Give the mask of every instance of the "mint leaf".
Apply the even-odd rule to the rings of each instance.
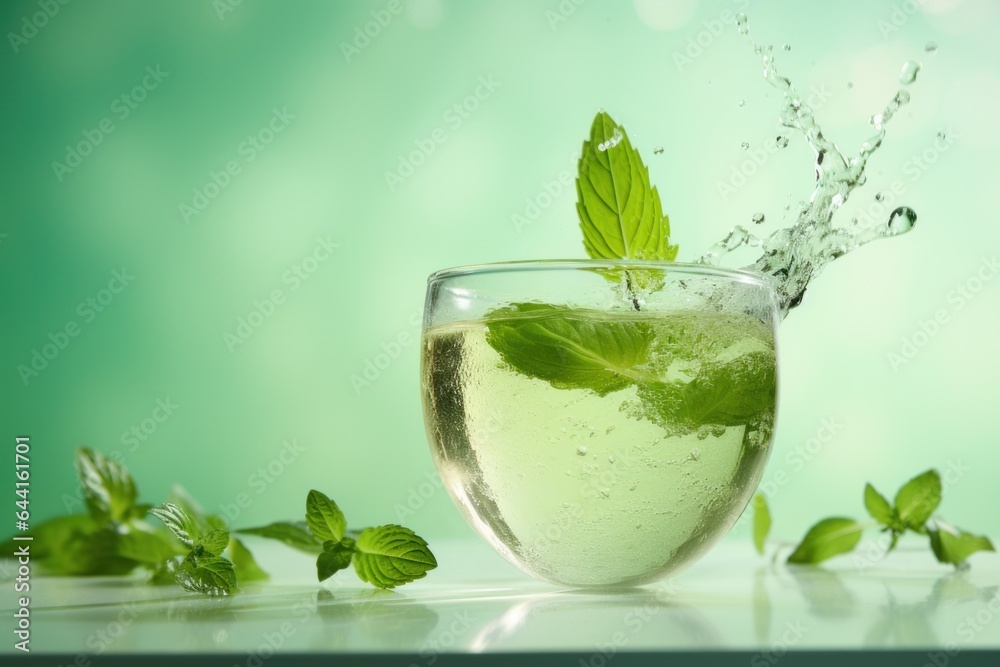
[[[31,557],[33,563],[37,563],[46,574],[68,576],[122,575],[130,573],[138,566],[139,562],[120,553],[122,536],[88,514],[77,514],[58,517],[32,525]],[[16,548],[25,544],[10,538],[0,546],[0,553],[8,555],[13,554]]]
[[[207,533],[217,529],[228,529],[227,523],[220,515],[207,514],[188,492],[181,485],[173,485],[166,500],[181,509],[191,518],[202,533]]]
[[[240,540],[233,538],[229,545],[229,558],[232,563],[237,576],[238,581],[244,583],[255,581],[265,580],[270,577],[258,564],[249,550]]]
[[[612,320],[601,318],[596,312],[536,303],[517,303],[491,311],[486,317],[487,340],[507,364],[520,373],[546,381],[558,389],[589,389],[601,396],[625,388],[644,374],[637,367],[645,361],[653,335],[650,325],[642,321]]]
[[[122,557],[130,559],[149,567],[158,567],[166,561],[174,557],[182,554],[174,541],[164,534],[136,529],[124,534],[119,535],[117,542],[117,554]]]
[[[323,552],[317,557],[317,575],[320,582],[324,581],[337,572],[349,566],[355,551],[355,540],[349,537],[344,537],[339,541],[327,540],[323,546]]]
[[[576,180],[578,200],[577,207],[586,250],[589,256],[596,259],[625,259],[674,260],[678,247],[669,245],[669,217],[663,214],[658,190],[650,185],[648,171],[624,130],[603,110],[596,115],[591,128],[590,139],[584,142]]]
[[[321,492],[312,489],[307,496],[306,507],[306,520],[309,530],[316,539],[322,542],[330,541],[339,542],[344,536],[346,528],[346,521],[344,515],[335,502]]]
[[[386,525],[373,528],[367,528],[360,533],[355,544],[354,567],[359,578],[380,588],[389,589],[424,577],[428,571],[436,567],[437,563],[426,542],[411,530],[397,525]]]
[[[942,487],[940,477],[936,470],[929,470],[924,473],[910,480],[898,492],[894,501],[895,508],[901,521],[905,527],[919,533],[925,532],[924,526],[940,503],[942,496]]]
[[[232,562],[217,556],[209,556],[197,558],[190,554],[177,569],[175,575],[175,581],[186,590],[212,596],[228,596],[237,589],[237,576]]]
[[[753,497],[752,505],[753,511],[753,539],[755,547],[758,553],[763,555],[766,538],[770,530],[772,522],[766,498],[763,494],[759,493]]]
[[[892,526],[895,522],[896,517],[894,515],[893,509],[886,498],[879,493],[869,482],[865,487],[864,498],[865,506],[870,516],[880,523],[886,526]]]
[[[852,519],[846,518],[829,518],[820,521],[809,530],[802,541],[788,559],[788,563],[807,564],[816,564],[836,555],[848,552],[854,549],[860,540],[863,526]]]
[[[189,548],[194,548],[194,544],[201,536],[201,532],[193,519],[182,509],[171,503],[167,502],[158,507],[150,509],[149,513],[162,521],[180,542]]]
[[[310,554],[317,554],[322,552],[322,543],[311,534],[303,522],[275,522],[268,525],[259,527],[242,529],[235,531],[241,534],[254,535],[280,541],[288,546]]]
[[[767,413],[774,411],[776,396],[776,385],[774,355],[760,352],[741,355],[726,363],[706,364],[695,378],[682,387],[681,397],[684,418],[693,425],[716,424],[726,426],[738,426],[746,424]]]
[[[948,525],[936,520],[927,530],[930,540],[932,551],[939,562],[951,564],[957,567],[963,564],[969,556],[979,551],[995,551],[993,544],[987,537],[974,535]]]
[[[214,556],[220,556],[230,543],[230,534],[228,530],[224,529],[215,529],[198,539],[194,546],[194,550],[200,552],[199,557],[203,554]]]
[[[137,491],[133,480],[125,467],[97,452],[85,447],[79,447],[76,452],[75,467],[83,492],[85,503],[91,515],[97,519],[119,525],[131,519],[137,496]]]

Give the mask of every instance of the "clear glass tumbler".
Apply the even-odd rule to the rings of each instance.
[[[435,463],[449,493],[474,529],[508,560],[535,577],[569,586],[637,586],[676,572],[697,559],[728,531],[749,501],[768,459],[775,416],[777,303],[773,291],[758,274],[699,265],[660,262],[547,260],[459,267],[430,275],[423,322],[421,374],[425,424]]]

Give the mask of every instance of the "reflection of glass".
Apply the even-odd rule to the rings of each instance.
[[[665,576],[693,562],[730,528],[755,489],[770,450],[776,391],[774,341],[776,305],[772,290],[755,274],[685,264],[589,261],[541,261],[467,267],[439,272],[430,277],[424,317],[422,379],[425,421],[435,461],[446,487],[471,524],[500,554],[532,575],[558,583],[578,586],[640,584]]]

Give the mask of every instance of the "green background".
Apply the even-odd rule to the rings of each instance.
[[[118,453],[139,480],[144,500],[161,500],[176,481],[216,511],[245,492],[250,506],[231,513],[237,527],[301,515],[307,489],[316,487],[336,498],[355,526],[401,520],[429,538],[472,534],[436,480],[421,421],[417,341],[427,273],[456,264],[583,255],[569,179],[595,111],[603,107],[627,128],[660,191],[682,259],[693,260],[732,226],[765,212],[763,232],[776,229],[787,206],[809,196],[813,157],[799,135],[783,151],[763,151],[778,133],[778,95],[760,76],[760,63],[732,24],[732,14],[745,7],[757,41],[781,45],[779,65],[816,104],[826,133],[851,151],[873,132],[865,121],[896,93],[901,63],[914,58],[924,65],[863,187],[839,214],[883,216],[903,202],[920,215],[914,233],[865,248],[831,266],[781,327],[781,400],[774,454],[766,474],[778,536],[792,539],[826,513],[862,516],[861,490],[868,479],[890,495],[901,482],[929,467],[952,471],[941,512],[966,528],[999,537],[996,338],[1000,280],[974,281],[1000,244],[996,213],[1000,42],[994,38],[1000,7],[987,0],[804,2],[646,1],[461,2],[404,0],[394,15],[388,2],[68,2],[43,21],[39,1],[2,4],[3,159],[0,281],[3,291],[3,439],[11,450],[15,434],[33,439],[33,519],[60,513],[76,494],[71,451],[80,444]],[[36,376],[18,370],[72,321],[80,330]],[[239,345],[225,339],[276,289],[284,299]],[[317,249],[318,237],[339,245],[297,288],[287,273]],[[135,278],[90,320],[86,307],[122,268]],[[386,177],[428,140],[435,147],[401,183]],[[56,167],[89,133],[101,140],[68,174]],[[291,118],[259,150],[242,143],[272,123],[275,108]],[[888,356],[916,335],[921,347],[895,368]],[[948,319],[929,337],[917,333],[940,309]],[[821,434],[825,419],[837,423],[834,436],[795,455]],[[217,190],[210,185],[232,160],[240,170]],[[139,90],[149,66],[167,74],[149,90]],[[214,195],[197,214],[183,214],[198,192]],[[177,405],[162,423],[154,421],[158,399]],[[982,287],[959,307],[956,287]],[[124,118],[121,96],[144,97]],[[302,449],[279,461],[286,440]]]

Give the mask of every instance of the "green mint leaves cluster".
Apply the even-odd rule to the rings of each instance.
[[[437,567],[437,563],[426,542],[411,530],[397,525],[386,525],[364,529],[356,533],[349,533],[344,515],[336,503],[319,491],[311,490],[307,497],[305,523],[279,522],[256,528],[244,529],[238,532],[274,539],[303,552],[317,555],[316,565],[318,580],[322,582],[353,563],[356,574],[362,580],[382,589],[390,589],[423,578],[427,572]]]
[[[886,554],[896,547],[900,535],[910,532],[925,536],[937,561],[958,567],[963,566],[971,555],[977,552],[995,550],[990,540],[955,528],[933,515],[943,499],[940,475],[934,470],[928,470],[902,485],[891,503],[869,483],[865,487],[864,504],[874,523],[863,524],[850,518],[838,517],[824,519],[812,526],[787,559],[790,564],[816,564],[835,556],[853,551],[858,544],[865,529],[877,527],[890,536],[890,542]],[[763,553],[765,540],[771,525],[771,516],[763,495],[759,494],[753,499],[753,541],[759,553]]]
[[[33,526],[33,558],[47,574],[72,576],[127,575],[140,568],[148,571],[150,584],[178,584],[186,590],[213,596],[225,596],[236,592],[242,584],[269,578],[243,542],[233,536],[222,517],[204,513],[183,489],[175,487],[167,501],[156,507],[139,503],[137,486],[125,466],[87,447],[76,451],[75,466],[86,512],[58,517]],[[272,537],[303,551],[319,554],[317,565],[320,582],[353,562],[360,579],[381,588],[391,588],[422,577],[437,564],[425,541],[408,529],[397,526],[370,528],[348,537],[344,517],[334,502],[318,491],[311,491],[307,499],[306,521],[302,524],[284,523],[236,532]],[[9,539],[2,547],[4,553],[12,553],[16,543]]]

